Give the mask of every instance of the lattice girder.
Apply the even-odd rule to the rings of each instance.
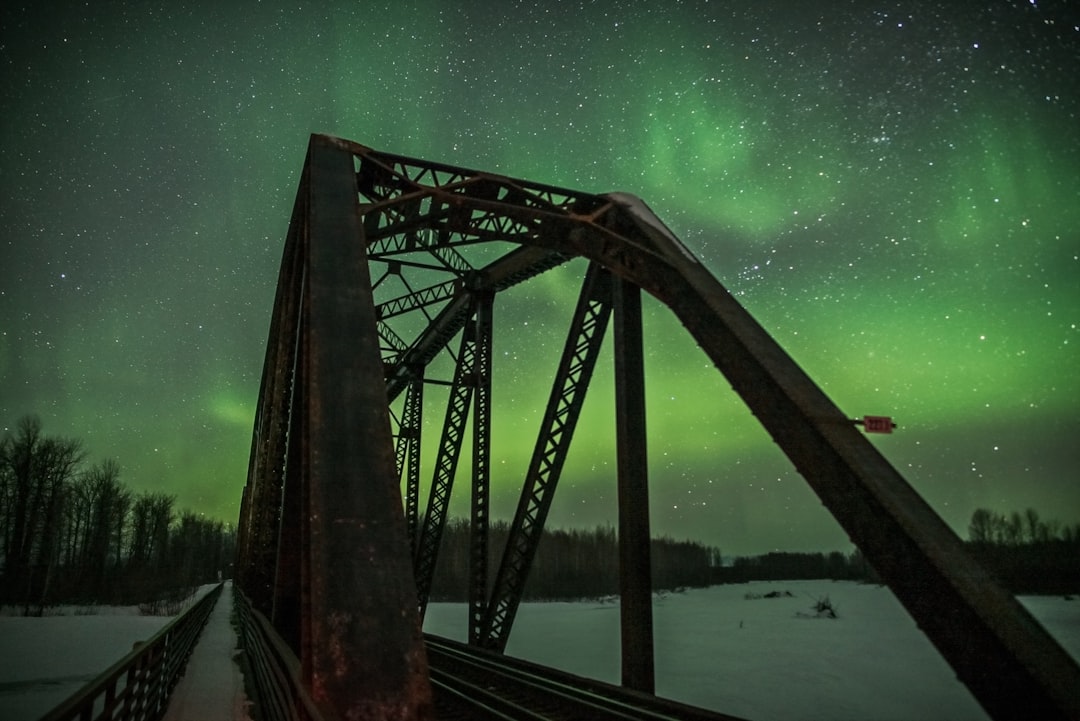
[[[439,445],[432,484],[425,516],[416,553],[414,568],[420,612],[423,618],[428,600],[443,532],[447,518],[449,503],[475,388],[475,369],[477,345],[476,322],[467,322],[461,341],[453,383],[451,387],[441,441]]]
[[[519,502],[492,592],[479,641],[480,645],[503,651],[519,604],[529,568],[533,560],[592,375],[611,312],[611,276],[597,264],[590,264],[572,320],[529,468],[526,473]]]

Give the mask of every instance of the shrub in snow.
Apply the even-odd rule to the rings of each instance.
[[[769,599],[782,598],[791,598],[795,596],[788,590],[780,591],[773,590],[763,594],[757,593],[748,593],[743,597],[747,600]]]
[[[162,598],[140,604],[138,608],[141,615],[158,616],[174,616],[180,613],[194,597],[196,591],[195,587],[175,588]]]
[[[796,616],[803,618],[822,618],[835,619],[839,617],[835,608],[827,595],[816,600],[812,607],[813,613],[809,614],[800,612],[796,612]]]

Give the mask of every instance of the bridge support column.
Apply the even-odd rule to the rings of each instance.
[[[643,345],[640,288],[617,278],[613,285],[614,301],[614,323],[619,525],[619,561],[622,657],[622,686],[649,693],[654,693],[654,667],[651,596],[651,566],[644,384]]]
[[[303,676],[315,702],[341,719],[411,720],[432,718],[432,706],[395,461],[364,236],[359,225],[358,201],[352,153],[329,138],[314,136],[309,147],[306,254],[297,384],[301,384],[303,405],[292,412],[301,414],[299,474],[303,499],[302,594],[301,659]]]

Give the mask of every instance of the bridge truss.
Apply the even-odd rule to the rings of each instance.
[[[613,338],[623,685],[640,692],[654,690],[641,291],[667,305],[769,433],[985,709],[995,718],[1079,718],[1080,673],[1075,663],[1028,613],[971,559],[951,530],[755,320],[637,198],[623,194],[594,195],[381,152],[328,136],[312,136],[286,241],[270,331],[240,522],[238,584],[300,664],[297,673],[316,705],[344,718],[425,718],[432,703],[420,625],[429,594],[463,446],[470,453],[470,571],[468,637],[471,645],[501,652],[506,643],[609,325]],[[494,316],[499,295],[577,257],[588,263],[495,578],[488,578],[491,483]],[[447,401],[438,444],[422,444],[426,388],[446,386]],[[421,448],[434,448],[433,475],[423,511]]]

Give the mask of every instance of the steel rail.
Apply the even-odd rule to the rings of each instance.
[[[429,660],[439,658],[439,654],[453,658],[455,667],[466,667],[480,675],[480,681],[474,683],[461,676],[454,675],[440,667],[432,667],[432,677],[466,690],[470,699],[498,699],[509,707],[522,709],[525,718],[550,718],[535,711],[533,705],[522,705],[508,696],[519,698],[523,701],[542,696],[546,708],[559,709],[552,712],[564,716],[572,710],[586,713],[592,719],[617,721],[629,719],[673,719],[668,715],[661,715],[640,709],[635,709],[619,702],[546,678],[487,659],[482,659],[463,652],[428,643]]]
[[[437,710],[441,711],[440,700],[448,700],[456,710],[466,706],[471,718],[546,719],[550,720],[583,719],[602,721],[734,721],[735,717],[685,705],[681,703],[544,667],[431,635],[424,635]],[[440,697],[440,690],[449,692],[453,698]]]
[[[530,710],[496,693],[488,687],[465,681],[437,668],[429,668],[430,678],[437,709],[440,705],[440,699],[453,698],[453,711],[447,710],[445,701],[439,711],[440,719],[458,716],[480,721],[549,721],[550,717]]]

